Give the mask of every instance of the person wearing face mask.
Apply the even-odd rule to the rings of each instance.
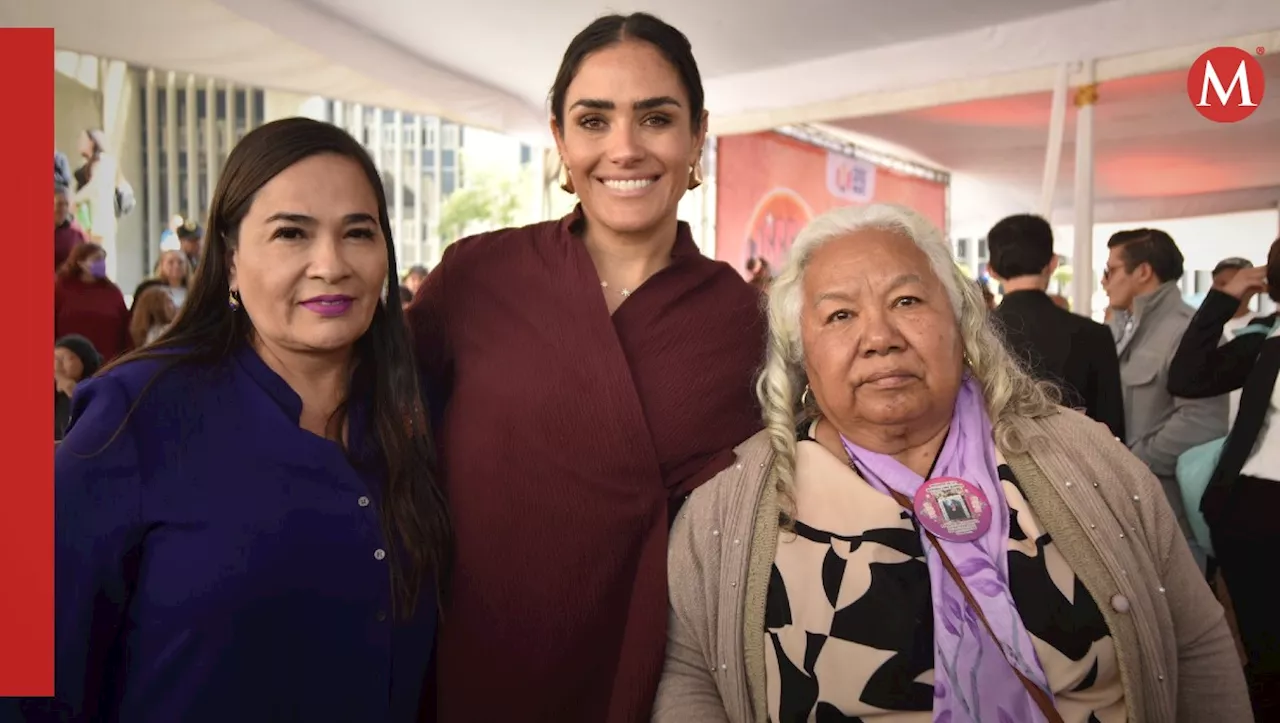
[[[763,353],[765,333],[758,294],[732,266],[703,257],[676,209],[683,194],[698,185],[707,121],[699,72],[686,36],[655,17],[639,13],[601,17],[571,40],[550,95],[551,127],[563,164],[562,186],[581,202],[565,219],[468,238],[451,245],[420,288],[408,314],[423,375],[445,402],[440,435],[444,481],[457,532],[458,578],[447,601],[437,659],[438,723],[557,720],[566,723],[637,723],[647,720],[665,656],[666,538],[671,516],[688,493],[732,462],[732,449],[759,427],[750,379]]]
[[[66,261],[72,250],[77,246],[84,243],[88,240],[84,231],[72,215],[72,195],[69,188],[55,184],[54,195],[54,239],[55,273]]]
[[[104,359],[109,361],[133,347],[129,331],[129,313],[122,291],[107,277],[105,249],[95,243],[83,243],[73,249],[55,278],[54,293],[54,335],[58,338],[71,334],[78,334],[88,339]]]

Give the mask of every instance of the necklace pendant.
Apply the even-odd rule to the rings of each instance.
[[[632,292],[626,289],[623,289],[620,293],[623,298],[626,298],[630,296],[631,293]]]

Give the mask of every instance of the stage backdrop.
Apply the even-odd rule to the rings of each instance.
[[[945,231],[946,207],[946,185],[933,181],[896,173],[875,165],[773,132],[717,138],[717,201],[716,256],[742,272],[749,257],[763,256],[777,271],[798,231],[815,215],[842,205],[875,202],[897,202],[919,211]]]

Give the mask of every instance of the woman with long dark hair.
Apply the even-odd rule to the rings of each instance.
[[[211,203],[207,253],[178,319],[156,342],[115,362],[77,390],[68,432],[56,455],[57,661],[55,700],[25,704],[29,720],[166,722],[279,721],[400,723],[414,720],[435,630],[438,591],[447,574],[450,531],[434,472],[434,453],[396,288],[396,262],[385,197],[373,162],[356,141],[334,126],[300,118],[269,123],[249,133],[230,154]]]
[[[438,654],[438,723],[553,720],[562,723],[637,723],[647,720],[662,668],[666,641],[666,555],[669,520],[690,491],[733,462],[732,449],[761,425],[750,382],[764,351],[765,332],[758,295],[732,266],[703,257],[677,211],[681,197],[698,186],[707,121],[699,72],[687,37],[654,16],[638,13],[600,17],[570,42],[552,89],[550,124],[564,167],[563,190],[577,196],[581,204],[564,219],[476,236],[450,245],[419,291],[408,313],[426,380],[449,397],[442,428],[442,464],[457,534],[458,579],[449,599]]]

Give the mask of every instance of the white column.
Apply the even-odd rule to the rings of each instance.
[[[403,113],[397,109],[394,113],[392,126],[394,135],[392,144],[393,162],[391,166],[394,181],[392,185],[393,196],[391,205],[395,220],[393,228],[397,242],[397,258],[403,263],[407,257],[406,248],[406,222],[403,202],[406,179],[404,156],[404,132]]]
[[[1092,300],[1094,287],[1093,250],[1094,159],[1093,136],[1093,108],[1097,98],[1097,91],[1094,79],[1094,64],[1092,60],[1085,60],[1082,69],[1081,86],[1076,90],[1075,103],[1077,110],[1075,156],[1075,179],[1073,201],[1075,215],[1072,266],[1072,307],[1075,312],[1086,317],[1092,317]]]
[[[364,137],[365,119],[365,109],[363,105],[359,104],[354,104],[351,109],[351,122],[349,132],[354,136],[356,140],[367,148],[366,141]]]
[[[1052,221],[1053,206],[1060,166],[1063,143],[1069,81],[1069,65],[1064,63],[1058,67],[1051,104],[1051,110],[1039,212],[1047,220]]]
[[[178,109],[176,74],[170,71],[166,78],[165,131],[165,141],[164,146],[166,159],[167,215],[164,221],[167,228],[170,217],[179,214],[184,214],[188,211],[181,206],[178,167],[179,144],[177,131]]]
[[[247,87],[245,93],[245,100],[246,108],[245,112],[246,118],[246,133],[253,130],[257,127],[257,115],[258,105],[257,92],[255,88]]]
[[[345,131],[350,132],[350,125],[346,106],[341,100],[334,100],[332,103],[332,110],[333,112],[332,123]]]
[[[557,191],[557,181],[560,164],[560,160],[553,146],[548,146],[543,149],[542,174],[539,181],[541,188],[540,196],[542,221],[552,219],[553,207],[552,195]]]
[[[370,126],[370,149],[376,167],[381,174],[385,169],[384,156],[383,152],[384,144],[383,134],[384,126],[383,109],[379,107],[371,108],[372,114]]]
[[[219,154],[216,120],[217,89],[215,80],[211,78],[206,80],[204,94],[206,109],[205,115],[201,120],[204,124],[205,164],[206,182],[206,195],[202,200],[204,209],[206,213],[211,206],[219,175],[219,166],[218,162]]]
[[[192,74],[186,77],[185,94],[185,113],[183,120],[185,124],[184,145],[186,151],[187,167],[186,201],[185,213],[203,224],[203,217],[199,192],[199,151],[197,139],[197,126],[198,122],[196,80]]]
[[[237,93],[234,84],[228,82],[223,91],[225,98],[225,113],[223,144],[224,152],[221,157],[224,161],[239,140],[236,131]]]
[[[433,265],[439,262],[445,247],[457,239],[445,239],[440,236],[439,227],[439,221],[443,203],[442,178],[443,165],[442,158],[443,150],[445,146],[441,119],[436,116],[431,118],[430,125],[434,141],[431,145],[433,149],[433,181],[431,191],[431,206],[432,212],[431,223],[434,230],[431,235],[434,240],[430,258]]]
[[[701,245],[703,253],[710,258],[716,258],[716,215],[718,192],[718,146],[716,137],[709,137],[705,142],[703,162],[704,182],[702,189],[702,224]]]
[[[160,210],[159,159],[160,146],[157,103],[158,99],[156,71],[148,68],[145,75],[145,115],[144,119],[146,140],[146,220],[144,261],[149,266],[153,264],[154,254],[158,254],[159,234],[168,224],[168,220],[161,217]]]
[[[412,124],[413,141],[410,145],[413,154],[412,171],[413,176],[411,185],[414,202],[412,227],[413,231],[414,263],[422,264],[427,255],[424,251],[424,220],[423,211],[425,200],[423,196],[423,172],[424,126],[422,114],[414,114]],[[405,259],[401,265],[407,265],[409,260]]]

